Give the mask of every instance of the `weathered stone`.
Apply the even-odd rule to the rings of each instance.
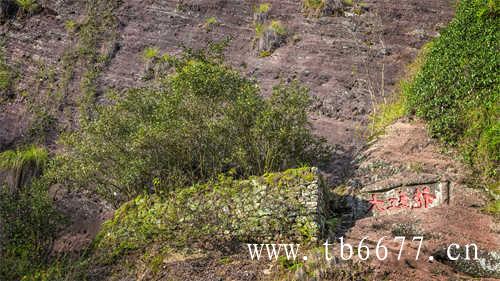
[[[10,0],[3,0],[1,1],[0,2],[0,23],[2,23],[6,21],[8,19],[14,17],[16,13],[18,8],[14,1]]]
[[[465,251],[465,247],[457,248],[452,247],[450,250],[451,257],[460,257],[456,260],[451,260],[448,256],[447,249],[442,249],[435,253],[434,255],[438,260],[452,266],[456,270],[476,277],[491,278],[500,278],[500,251],[493,251],[489,252],[483,251],[479,251],[476,260],[474,255],[474,251],[469,251],[469,259],[468,259]]]
[[[379,215],[411,210],[433,208],[450,202],[451,192],[451,184],[447,181],[439,181],[439,177],[432,175],[421,175],[417,178],[409,177],[400,181],[383,181],[363,187],[356,196],[358,202],[353,202],[353,209],[354,217],[363,217],[369,215]]]

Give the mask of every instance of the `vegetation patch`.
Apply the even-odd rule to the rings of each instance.
[[[413,114],[427,121],[429,133],[449,146],[458,148],[462,153],[464,160],[475,169],[481,182],[489,186],[498,186],[500,161],[500,82],[498,72],[500,65],[498,58],[499,40],[499,9],[496,1],[476,0],[462,0],[458,6],[456,16],[446,29],[442,30],[441,35],[424,48],[421,54],[410,68],[407,76],[400,84],[397,97],[391,102],[381,104],[375,111],[372,126],[373,135],[382,132],[384,128],[406,113]]]
[[[229,243],[245,243],[243,242],[268,243],[275,241],[290,242],[295,241],[303,246],[311,244],[322,235],[322,220],[319,211],[324,209],[323,193],[326,189],[316,169],[304,167],[277,173],[270,173],[260,177],[252,177],[247,180],[237,180],[230,176],[222,176],[205,184],[197,184],[163,196],[151,195],[142,195],[122,205],[115,213],[114,217],[105,223],[85,258],[66,268],[67,279],[58,279],[51,275],[52,280],[86,280],[84,276],[88,274],[95,274],[95,270],[105,268],[105,272],[99,272],[99,277],[111,273],[120,277],[133,276],[139,268],[137,257],[143,257],[151,268],[159,270],[164,258],[174,253],[195,253],[202,250],[206,252],[213,247],[223,247]],[[83,276],[77,277],[71,274],[79,274]],[[58,274],[59,270],[51,270]],[[130,265],[127,269],[124,264]]]
[[[23,13],[28,14],[32,14],[36,12],[40,9],[40,7],[36,0],[16,0],[16,3],[17,5]]]
[[[39,169],[43,167],[47,164],[48,160],[48,153],[46,149],[33,146],[31,146],[26,149],[8,150],[0,153],[0,169],[11,170],[17,170],[29,165]]]
[[[130,199],[144,192],[167,192],[177,188],[212,179],[221,173],[233,172],[238,177],[245,177],[283,170],[307,164],[320,164],[329,157],[329,149],[325,141],[312,135],[307,115],[310,98],[307,90],[295,83],[287,86],[276,86],[270,99],[263,99],[256,84],[222,63],[215,54],[211,55],[203,51],[199,53],[186,53],[179,58],[166,57],[173,69],[171,74],[163,78],[160,87],[133,89],[121,96],[109,96],[112,104],[97,106],[98,120],[83,123],[80,131],[64,135],[61,140],[62,152],[57,157],[55,166],[48,173],[54,181],[78,188],[95,187],[97,192],[114,202]]]
[[[343,1],[337,0],[303,0],[302,5],[302,9],[306,16],[313,17],[328,16],[336,13],[339,14],[343,12]]]
[[[273,51],[280,47],[285,41],[287,35],[287,31],[285,27],[281,22],[276,20],[271,20],[273,21],[260,23],[258,22],[255,23],[255,37],[257,44],[257,48],[261,57],[265,57],[261,54],[267,55],[271,55]]]
[[[219,21],[214,17],[210,17],[205,20],[205,22],[204,27],[207,32],[211,31],[215,26],[219,25]]]
[[[462,0],[458,6],[455,18],[434,42],[425,57],[425,62],[405,93],[410,112],[427,121],[429,130],[432,136],[438,138],[446,143],[460,148],[466,161],[474,166],[482,177],[495,181],[499,180],[500,152],[500,76],[497,71],[500,67],[500,61],[498,57],[499,41],[499,9],[497,1],[475,0]]]
[[[0,184],[0,261],[0,280],[18,280],[23,275],[35,271],[46,262],[50,249],[52,240],[59,224],[61,218],[54,208],[46,187],[40,180],[33,178],[27,178],[38,176],[48,161],[48,155],[45,149],[32,146],[26,149],[10,150],[0,153],[0,171],[8,171],[13,173],[13,177],[16,182],[13,187],[4,186]]]
[[[0,103],[5,99],[11,96],[11,90],[14,82],[15,76],[15,75],[12,69],[7,63],[5,59],[3,46],[0,46]]]

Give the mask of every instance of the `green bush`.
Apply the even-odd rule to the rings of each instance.
[[[0,153],[0,170],[19,170],[28,165],[29,165],[36,169],[40,169],[46,165],[48,161],[48,152],[43,148],[37,147],[32,145],[25,149],[9,150]]]
[[[219,174],[233,170],[241,177],[286,169],[324,160],[330,152],[324,140],[318,139],[311,134],[307,116],[307,109],[310,103],[308,91],[296,84],[276,87],[270,99],[263,99],[256,84],[220,62],[215,56],[209,56],[204,53],[186,53],[179,59],[168,57],[169,64],[174,66],[173,73],[164,78],[160,88],[147,88],[133,89],[120,97],[110,96],[111,105],[102,105],[97,110],[99,116],[96,120],[82,123],[80,131],[64,136],[61,141],[62,151],[57,158],[56,164],[49,174],[56,181],[77,187],[93,188],[110,200],[129,199],[145,191],[166,191],[211,179]]]
[[[52,240],[60,217],[53,207],[52,202],[44,185],[39,182],[34,183],[14,193],[10,192],[8,188],[0,187],[0,225],[2,226],[0,232],[1,237],[0,242],[0,280],[18,280],[23,275],[34,271],[46,262],[49,253]]]
[[[21,10],[27,13],[32,13],[36,11],[39,7],[37,1],[35,0],[16,0],[16,4],[18,5]]]
[[[155,47],[147,47],[143,52],[143,56],[145,60],[149,60],[155,58],[159,55],[159,49]]]
[[[454,19],[449,25],[433,43],[426,56],[425,62],[407,92],[408,107],[418,116],[427,121],[431,135],[440,139],[446,143],[458,146],[464,153],[466,160],[473,165],[487,177],[498,179],[500,158],[500,100],[500,76],[498,72],[500,68],[499,49],[499,9],[497,1],[489,0],[462,0],[459,5]]]
[[[260,4],[261,5],[255,7],[254,12],[256,13],[263,14],[269,12],[270,8],[271,8],[271,4],[269,3],[264,3]]]

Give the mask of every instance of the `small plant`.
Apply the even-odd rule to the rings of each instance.
[[[261,58],[267,57],[271,55],[271,52],[267,50],[264,50],[260,52],[259,55]]]
[[[10,71],[6,65],[0,65],[0,91],[6,91],[10,88],[12,80],[12,76]]]
[[[77,25],[75,21],[71,19],[70,19],[65,22],[65,28],[67,32],[74,32],[76,29]]]
[[[281,21],[274,20],[269,23],[255,23],[255,30],[256,34],[255,37],[257,44],[258,55],[261,57],[266,57],[272,54],[275,49],[279,48],[284,41],[287,32]]]
[[[259,23],[255,25],[255,28],[256,38],[260,38],[264,32],[265,26],[266,25],[262,24]]]
[[[308,9],[315,10],[319,10],[325,8],[326,5],[325,0],[305,0],[304,3],[304,7],[306,7]]]
[[[346,6],[353,6],[354,4],[353,0],[343,0],[342,3]]]
[[[218,20],[214,17],[210,17],[205,20],[204,28],[208,31],[211,31],[213,27],[218,25],[219,24]]]
[[[273,30],[279,35],[286,35],[286,33],[287,33],[285,28],[280,21],[274,20],[270,22],[269,28]]]
[[[424,164],[420,162],[412,162],[414,163],[410,163],[409,166],[410,171],[411,171],[418,174],[424,172]]]
[[[326,0],[304,0],[303,3],[303,9],[307,15],[314,16],[320,16],[325,8],[326,8]]]
[[[491,202],[484,208],[485,211],[490,214],[500,216],[500,200],[495,200]]]
[[[150,60],[157,57],[159,54],[159,49],[155,47],[147,47],[143,52],[143,56],[146,60]]]
[[[26,13],[33,13],[37,11],[39,7],[36,1],[37,0],[16,0],[16,3],[21,10]]]
[[[269,12],[270,8],[271,8],[271,4],[269,3],[263,3],[261,4],[255,8],[255,13],[262,14]]]

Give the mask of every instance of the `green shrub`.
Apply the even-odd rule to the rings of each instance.
[[[154,58],[158,56],[159,54],[159,49],[155,47],[148,47],[143,51],[143,55],[144,59],[149,60]]]
[[[271,8],[271,4],[269,3],[263,3],[261,4],[254,9],[255,14],[256,13],[263,14],[269,12],[270,8]]]
[[[58,224],[60,217],[52,205],[52,201],[49,197],[45,186],[39,182],[35,182],[29,186],[22,189],[18,192],[12,194],[6,187],[0,187],[0,223],[1,227],[0,252],[0,280],[18,280],[21,276],[34,271],[45,263],[49,253],[52,240]]]
[[[16,0],[16,4],[18,5],[21,10],[27,13],[32,13],[36,11],[39,7],[37,1],[35,0]]]
[[[353,0],[343,0],[342,3],[346,6],[353,6],[354,4]]]
[[[499,9],[496,1],[476,0],[462,0],[459,5],[454,19],[449,25],[433,43],[426,57],[425,62],[413,81],[407,94],[408,105],[411,111],[427,121],[431,135],[440,139],[446,143],[458,146],[464,153],[465,159],[477,168],[485,177],[498,179],[500,158],[500,136],[499,132],[500,108],[500,76],[497,71],[500,67],[500,61],[498,56],[499,44]]]
[[[277,87],[268,101],[261,97],[257,85],[213,57],[209,57],[204,53],[186,53],[179,59],[167,58],[176,70],[164,79],[160,88],[148,88],[132,89],[121,97],[110,97],[112,105],[102,105],[97,110],[99,116],[97,120],[83,123],[80,131],[63,136],[60,143],[63,149],[57,158],[57,163],[49,173],[55,181],[78,187],[89,188],[94,187],[106,198],[113,200],[115,191],[123,199],[131,198],[144,191],[166,191],[208,180],[233,168],[241,178],[285,169],[324,160],[329,150],[324,141],[312,136],[307,118],[307,109],[310,103],[308,91],[296,84]]]
[[[309,16],[320,16],[323,12],[323,11],[326,7],[326,0],[304,0],[302,6],[303,4],[303,9],[305,13]]]
[[[271,52],[267,50],[264,50],[260,52],[259,55],[259,56],[263,58],[266,57],[270,56],[271,54]]]
[[[315,10],[320,10],[324,9],[326,5],[326,1],[324,0],[304,0],[303,3],[304,7],[308,9]]]
[[[40,176],[48,161],[48,155],[46,150],[42,148],[38,148],[34,146],[31,146],[23,150],[18,149],[16,150],[10,150],[0,153],[0,172],[7,172],[7,175],[10,175],[10,180],[6,181],[10,190],[16,191],[30,185],[34,178]]]
[[[273,30],[279,35],[286,35],[286,33],[287,33],[285,28],[281,22],[276,20],[274,20],[270,22],[269,28]]]
[[[65,28],[67,32],[73,32],[75,31],[77,27],[77,23],[74,20],[70,19],[65,22]]]
[[[255,24],[255,28],[256,38],[261,38],[264,33],[268,30],[272,30],[273,31],[277,34],[281,36],[285,36],[287,33],[286,29],[281,22],[276,20],[273,20],[269,23],[257,23]]]
[[[216,17],[210,17],[205,20],[204,28],[208,31],[211,31],[213,27],[218,25],[219,23]]]

